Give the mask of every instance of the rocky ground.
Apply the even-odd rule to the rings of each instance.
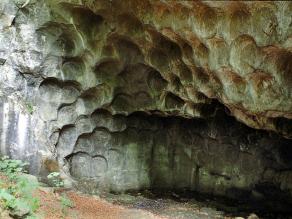
[[[147,211],[122,207],[122,206],[112,204],[102,199],[92,196],[88,196],[77,193],[72,191],[63,193],[55,192],[51,189],[45,188],[41,188],[36,192],[35,196],[40,199],[40,207],[36,213],[36,219],[90,219],[130,219],[134,218],[145,219],[155,219],[166,218],[164,217],[155,215]],[[61,202],[61,197],[65,194],[73,202],[72,207],[63,206]],[[1,209],[0,216],[1,219],[13,219],[9,215],[8,211]]]
[[[240,219],[244,218],[253,219],[259,218],[254,215],[243,217],[235,217],[211,207],[205,206],[200,202],[188,202],[190,201],[180,202],[166,198],[154,199],[148,198],[141,194],[135,195],[124,194],[122,195],[117,195],[109,194],[101,196],[87,195],[71,190],[55,189],[51,187],[39,187],[34,196],[40,199],[40,207],[36,213],[36,218],[39,219],[107,219],[214,219],[231,219],[235,218]],[[8,211],[2,209],[0,215],[2,219],[11,219]],[[62,203],[62,197],[66,197],[71,201],[70,205]]]
[[[4,158],[0,162],[2,170],[0,170],[0,219],[260,219],[257,215],[251,212],[257,213],[261,219],[292,219],[289,215],[278,215],[269,211],[275,211],[275,209],[261,209],[250,203],[238,202],[223,198],[217,197],[217,198],[188,191],[182,192],[163,190],[145,190],[138,192],[117,193],[101,192],[90,194],[86,194],[76,190],[74,186],[68,186],[56,173],[53,179],[52,174],[47,177],[47,181],[41,180],[34,176],[26,173],[20,168],[27,164]]]
[[[127,208],[117,205],[112,204],[100,198],[92,196],[88,196],[71,191],[66,193],[67,197],[72,201],[74,207],[68,207],[66,210],[62,209],[62,205],[60,205],[60,193],[43,192],[39,192],[43,198],[41,198],[41,207],[37,213],[40,218],[51,219],[63,218],[82,219],[105,219],[103,218],[116,219],[124,218],[127,219],[135,218],[148,219],[158,219],[164,217],[157,216],[147,211]]]

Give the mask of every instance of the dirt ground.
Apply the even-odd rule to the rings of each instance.
[[[179,201],[175,201],[169,198],[150,198],[138,193],[138,195],[122,194],[112,194],[102,195],[102,197],[92,195],[88,195],[72,190],[67,190],[59,188],[45,187],[39,186],[32,195],[37,198],[38,198],[40,206],[35,213],[35,217],[28,217],[35,219],[233,219],[234,217],[229,217],[222,211],[217,210],[213,207],[207,205],[196,201],[183,202]],[[11,219],[7,210],[0,208],[0,219]],[[0,181],[2,180],[1,186],[5,188],[6,177],[0,176]]]
[[[143,210],[131,209],[116,205],[110,203],[97,197],[89,196],[71,191],[62,193],[63,194],[57,193],[48,192],[40,190],[37,195],[40,199],[40,203],[41,205],[37,212],[37,217],[45,219],[165,219],[166,217],[157,216],[152,213]],[[61,197],[64,195],[72,201],[73,207],[67,207],[62,205],[61,201]]]
[[[163,199],[153,200],[141,196],[137,197],[129,195],[120,195],[116,197],[105,197],[101,198],[96,196],[86,195],[76,191],[63,191],[59,190],[55,191],[53,188],[45,187],[41,187],[35,192],[34,196],[39,198],[40,206],[35,215],[34,219],[235,219],[233,218],[242,219],[247,217],[231,217],[225,216],[223,212],[207,207],[202,207],[192,204],[174,202],[168,199],[162,200]],[[0,212],[0,219],[13,219],[9,216],[9,212],[4,210],[4,212]],[[65,196],[66,200],[70,200],[70,205],[64,205],[62,201]]]

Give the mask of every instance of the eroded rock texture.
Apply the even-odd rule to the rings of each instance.
[[[61,2],[55,11],[56,20],[45,23],[39,30],[47,37],[50,48],[47,52],[58,57],[63,57],[60,66],[60,71],[55,71],[48,76],[64,81],[75,81],[82,92],[87,94],[89,89],[96,89],[96,97],[101,101],[92,108],[101,107],[109,109],[113,114],[120,113],[127,114],[137,111],[159,111],[166,115],[178,115],[184,117],[202,117],[204,113],[203,106],[209,104],[211,99],[216,99],[228,107],[234,117],[252,127],[277,131],[284,135],[290,136],[291,126],[287,120],[292,118],[291,39],[291,4],[287,2],[256,2],[250,3],[206,2],[202,3],[187,1],[178,2],[142,1],[85,1],[83,6]]]
[[[265,201],[271,191],[277,194],[276,200],[292,201],[292,73],[291,2],[219,2],[135,0],[124,1],[94,0],[73,1],[65,0],[19,1],[1,0],[0,5],[0,40],[0,90],[3,96],[2,121],[8,121],[11,117],[8,110],[27,117],[25,124],[30,129],[24,134],[32,140],[20,143],[24,151],[30,151],[29,155],[22,153],[17,157],[29,157],[33,160],[41,163],[34,172],[46,172],[59,166],[64,173],[82,187],[91,190],[101,188],[118,191],[149,188],[186,189],[217,195],[221,195],[239,199],[243,197]],[[7,136],[12,124],[24,123],[17,121],[3,123],[1,142],[2,151],[16,156],[9,145],[19,146],[19,128]],[[51,165],[52,159],[58,162]]]

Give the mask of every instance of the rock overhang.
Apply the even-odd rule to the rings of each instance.
[[[77,4],[72,1],[51,1],[53,20],[42,25],[42,34],[47,37],[48,55],[56,56],[61,59],[60,70],[49,76],[61,81],[74,81],[81,89],[81,94],[92,92],[92,96],[105,100],[96,107],[109,109],[113,114],[128,114],[138,111],[158,111],[166,115],[175,115],[189,118],[206,116],[203,105],[208,105],[215,99],[227,107],[234,117],[253,128],[275,131],[291,139],[292,97],[291,60],[291,4],[287,2],[236,2],[148,1],[85,1],[81,4]],[[63,46],[61,52],[59,42]],[[287,121],[284,126],[281,121]]]
[[[81,188],[91,193],[103,187],[113,191],[137,190],[147,188],[186,189],[239,199],[269,199],[268,191],[278,194],[273,203],[282,200],[291,203],[291,115],[291,2],[152,1],[116,1],[98,0],[71,1],[67,0],[43,1],[12,1],[6,0],[0,2],[0,7],[5,12],[1,16],[1,33],[0,58],[6,61],[0,67],[0,91],[6,96],[0,105],[0,117],[4,122],[1,131],[1,153],[9,152],[12,156],[20,156],[13,151],[24,145],[20,158],[29,158],[37,172],[46,173],[52,169],[45,163],[51,163]],[[19,144],[13,139],[20,139],[19,117],[23,116],[14,105],[23,105],[28,113],[29,128],[25,144]],[[7,101],[13,95],[12,102]]]

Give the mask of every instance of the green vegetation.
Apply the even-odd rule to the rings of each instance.
[[[64,194],[61,197],[60,201],[61,203],[62,213],[64,217],[67,216],[68,212],[67,211],[68,208],[73,208],[74,206],[73,202]]]
[[[47,177],[48,179],[50,184],[52,184],[52,186],[57,187],[63,187],[64,185],[64,183],[60,176],[60,173],[58,172],[51,172]]]
[[[27,167],[27,163],[23,163],[22,161],[18,160],[13,160],[6,157],[0,158],[0,170],[2,174],[0,181],[0,205],[11,212],[11,215],[20,216],[18,217],[28,216],[25,218],[34,218],[34,213],[39,207],[39,200],[33,196],[33,192],[38,186],[37,182],[33,182],[26,177],[24,173],[26,172],[25,168]]]
[[[9,179],[14,180],[19,173],[26,172],[25,167],[29,164],[23,162],[19,160],[12,160],[8,158],[10,157],[5,156],[1,158],[0,159],[0,171],[4,173]]]
[[[30,103],[25,103],[26,110],[27,110],[29,114],[33,114],[34,110],[34,108],[32,104]]]
[[[28,164],[18,160],[9,159],[6,155],[5,157],[0,158],[0,210],[5,209],[13,218],[34,219],[38,218],[40,212],[36,213],[36,212],[40,207],[40,202],[39,198],[42,199],[42,196],[37,195],[40,188],[40,186],[36,178],[26,173],[26,171]],[[68,208],[73,208],[74,206],[73,202],[67,197],[65,193],[61,193],[60,199],[55,200],[59,203],[60,210],[63,218],[65,218],[68,214]],[[51,172],[47,177],[51,186],[59,188],[64,186],[64,183],[60,176],[60,172]],[[53,200],[55,196],[53,192],[47,193],[49,198]],[[0,212],[0,219],[1,217],[1,210]]]

